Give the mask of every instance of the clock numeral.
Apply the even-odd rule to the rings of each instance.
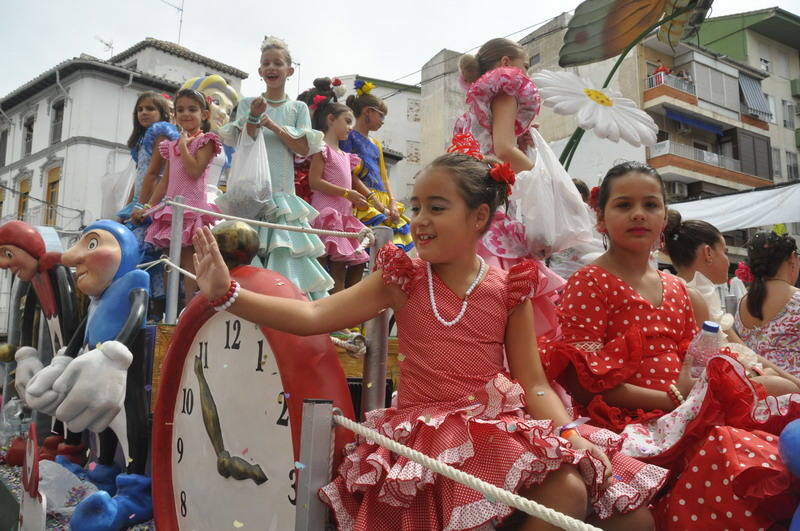
[[[193,410],[193,390],[190,388],[182,388],[182,404],[181,413],[191,415]]]
[[[186,495],[185,491],[181,491],[180,496],[180,512],[182,517],[186,517],[187,516]]]
[[[297,486],[297,470],[293,468],[289,473],[290,486],[292,490],[292,494],[289,494],[287,497],[290,503],[296,506],[297,498],[296,492]],[[294,494],[294,497],[291,495]]]
[[[257,363],[256,372],[264,372],[263,365],[265,361],[264,358],[264,354],[263,350],[264,344],[264,339],[258,341],[258,359]]]
[[[199,344],[199,353],[198,357],[201,361],[204,369],[208,369],[208,341],[200,341]]]
[[[226,338],[225,349],[240,349],[240,340],[239,338],[241,330],[241,321],[237,319],[232,322],[232,324],[230,320],[226,321]],[[231,342],[231,331],[235,334]]]
[[[279,418],[275,424],[283,426],[287,427],[289,423],[288,410],[288,402],[285,396],[285,392],[281,392],[278,396],[278,403],[282,405],[282,410]]]
[[[182,461],[184,450],[184,445],[183,440],[180,436],[177,440],[177,451],[179,455],[178,464]]]

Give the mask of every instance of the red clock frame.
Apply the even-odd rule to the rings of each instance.
[[[262,332],[273,350],[287,402],[295,460],[299,459],[300,434],[304,399],[328,399],[349,418],[355,418],[346,378],[334,346],[327,335],[321,335],[304,337],[261,327]],[[152,485],[155,521],[160,529],[179,529],[175,508],[172,475],[172,452],[173,418],[184,364],[194,345],[194,339],[199,330],[216,313],[205,297],[197,296],[188,305],[182,314],[164,359],[154,415],[152,441]],[[276,272],[250,266],[239,266],[232,271],[232,275],[244,289],[267,295],[304,300],[306,299],[295,285]],[[338,426],[335,433],[335,448],[334,457],[338,461],[344,446],[353,440],[352,433]]]

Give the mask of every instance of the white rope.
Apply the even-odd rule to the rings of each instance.
[[[483,494],[488,500],[508,505],[563,529],[573,530],[600,531],[600,529],[591,525],[549,508],[534,501],[500,488],[401,444],[375,431],[365,427],[339,414],[333,414],[333,421],[338,424],[392,451],[432,470],[452,480],[465,485]]]
[[[358,334],[351,334],[353,333],[347,335],[346,339],[341,339],[332,335],[330,337],[332,342],[336,345],[346,350],[350,354],[354,356],[364,356],[366,353],[366,345],[363,337]]]
[[[168,272],[173,268],[193,280],[196,280],[196,275],[184,269],[170,261],[167,257],[163,256],[159,259],[154,261],[140,264],[137,267],[141,269],[146,270],[151,268],[160,263],[164,263],[166,266],[166,271]]]
[[[368,226],[358,232],[349,232],[309,228],[278,224],[244,218],[203,209],[189,205],[175,202],[171,200],[166,200],[163,205],[169,205],[175,207],[179,206],[184,209],[230,220],[241,221],[253,225],[274,229],[314,234],[325,236],[341,237],[358,239],[362,243],[362,247],[369,247],[373,245],[375,241],[375,237],[373,232]],[[147,212],[156,211],[159,207],[157,207]]]

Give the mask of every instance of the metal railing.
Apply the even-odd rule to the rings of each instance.
[[[659,73],[647,76],[645,83],[645,90],[654,88],[663,85],[665,85],[687,93],[692,95],[696,95],[696,91],[694,82],[679,77],[672,74]]]
[[[741,161],[711,152],[699,149],[689,145],[666,140],[655,144],[649,148],[650,154],[650,158],[668,154],[674,155],[734,171],[741,172]]]

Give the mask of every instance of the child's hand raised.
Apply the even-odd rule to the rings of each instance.
[[[193,258],[197,284],[202,294],[209,300],[217,299],[225,295],[230,286],[230,275],[227,267],[221,255],[216,241],[209,227],[204,227],[193,235],[193,244],[195,252]]]

